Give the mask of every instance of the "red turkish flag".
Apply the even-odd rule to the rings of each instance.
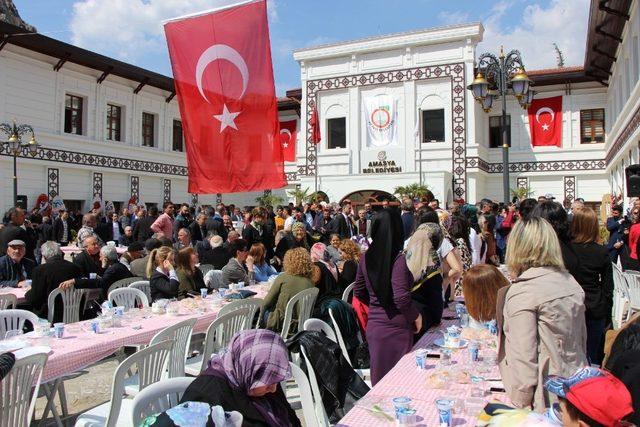
[[[280,122],[280,141],[282,146],[284,161],[296,161],[296,153],[297,127],[297,120],[290,121]]]
[[[189,175],[188,192],[203,194],[241,192],[279,188],[286,185],[279,131],[277,100],[275,94],[266,6],[266,0],[258,0],[219,9],[209,13],[171,20],[164,25],[183,125]]]
[[[528,110],[529,123],[531,134],[532,146],[553,146],[562,147],[562,127],[563,123],[562,116],[562,96],[555,97],[540,99],[534,99]]]
[[[310,120],[310,124],[312,128],[312,132],[311,135],[312,141],[314,144],[318,144],[321,140],[320,128],[320,124],[318,115],[317,108],[314,106],[312,110],[312,114]]]

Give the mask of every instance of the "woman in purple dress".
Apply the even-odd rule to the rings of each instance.
[[[384,209],[376,215],[371,226],[372,243],[366,253],[362,255],[358,268],[354,288],[355,296],[369,306],[369,314],[366,334],[370,355],[371,380],[374,385],[387,374],[405,354],[411,351],[413,343],[413,334],[421,329],[422,317],[412,305],[411,296],[411,287],[413,283],[413,276],[408,267],[402,251],[403,245],[403,229],[400,214],[394,209]]]

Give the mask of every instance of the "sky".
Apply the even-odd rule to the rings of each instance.
[[[485,29],[483,42],[479,45],[477,53],[497,52],[503,44],[505,50],[520,49],[527,69],[553,68],[558,64],[553,44],[557,44],[564,56],[566,66],[579,65],[583,63],[590,0],[539,0],[535,1],[513,0],[508,1],[468,0],[268,0],[269,19],[273,61],[277,95],[284,96],[286,90],[300,88],[300,72],[298,63],[293,59],[293,50],[317,45],[406,31],[471,22],[481,22]],[[161,20],[212,8],[234,0],[13,0],[22,18],[36,27],[40,33],[168,76],[172,75]]]

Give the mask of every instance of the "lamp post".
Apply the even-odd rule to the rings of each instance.
[[[35,156],[39,147],[38,143],[36,140],[33,128],[29,125],[24,124],[16,125],[15,119],[12,125],[7,123],[0,123],[0,130],[9,136],[8,140],[2,144],[7,144],[9,153],[13,156],[13,207],[17,206],[17,158],[25,148],[26,148],[31,156]],[[21,137],[26,133],[31,133],[31,139],[27,142],[23,143]]]
[[[502,106],[502,112],[500,125],[503,159],[503,182],[504,200],[507,204],[510,200],[509,171],[509,151],[506,117],[506,96],[510,94],[514,95],[523,109],[528,109],[536,93],[530,89],[532,83],[525,72],[521,56],[519,51],[513,50],[505,55],[501,47],[499,58],[490,53],[484,53],[479,57],[477,65],[477,74],[473,82],[466,88],[472,92],[474,97],[482,106],[485,112],[489,112],[495,99],[501,96]]]

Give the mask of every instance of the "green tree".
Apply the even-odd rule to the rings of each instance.
[[[261,206],[270,206],[275,207],[275,206],[283,204],[284,200],[283,198],[272,194],[265,194],[256,198],[256,202]]]
[[[515,189],[511,189],[511,193],[513,197],[515,197],[520,201],[530,197],[533,193],[528,186],[524,186],[526,187],[519,187]]]
[[[307,201],[312,194],[311,195],[310,190],[307,186],[304,190],[300,188],[297,188],[290,190],[287,191],[288,196],[294,199],[296,205],[300,205],[302,202]]]
[[[394,189],[394,194],[401,198],[406,196],[412,199],[427,197],[433,198],[433,193],[429,190],[429,186],[425,184],[414,183],[404,186],[399,186]]]

